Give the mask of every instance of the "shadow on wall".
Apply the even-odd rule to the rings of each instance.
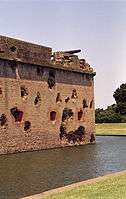
[[[17,107],[15,107],[10,110],[10,111],[13,116],[15,120],[15,122],[21,122],[22,121],[23,113],[24,112],[20,111]]]
[[[18,71],[18,76],[21,80],[23,79],[27,80],[42,81],[47,82],[49,88],[52,89],[55,85],[57,83],[69,84],[74,85],[92,86],[93,78],[94,77],[90,74],[78,73],[71,71],[63,70],[56,68],[58,69],[51,69],[48,67],[39,66],[35,65],[29,64],[20,63],[16,61],[0,60],[0,77],[8,78],[17,79],[17,72],[15,71]],[[76,91],[73,91],[73,97],[77,96],[76,95]],[[60,78],[56,78],[56,76],[58,77],[62,77]],[[80,81],[80,79],[83,79],[83,81]],[[76,79],[76,84],[75,82]],[[73,78],[70,78],[71,77]]]
[[[67,123],[71,121],[68,121],[69,119],[73,117],[74,113],[73,113],[72,109],[64,108],[62,116],[62,120],[60,128],[60,140],[61,140],[65,139],[68,143],[72,142],[74,145],[76,142],[80,142],[83,141],[85,133],[85,127],[81,126],[77,127],[79,128],[74,131],[71,131],[67,132]]]
[[[73,119],[74,114],[72,110],[73,109],[65,108],[64,109],[62,115],[62,121],[60,127],[60,140],[63,141],[67,142],[68,143],[73,143],[73,144],[82,142],[83,140],[84,142],[85,136],[85,127],[81,125],[82,126],[80,126],[76,129],[73,131],[67,131],[67,126],[70,122],[72,118]],[[90,140],[89,138],[90,143],[95,143],[95,137],[94,133],[91,133],[90,136]],[[78,112],[78,120],[81,120],[83,112],[82,109]]]

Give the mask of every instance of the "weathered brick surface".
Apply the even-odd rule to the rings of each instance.
[[[82,144],[89,143],[91,138],[91,134],[95,132],[94,104],[94,86],[92,73],[87,76],[87,74],[74,71],[63,70],[59,68],[53,69],[53,72],[55,72],[55,84],[52,89],[49,89],[48,83],[49,73],[52,69],[44,65],[41,72],[40,67],[38,70],[38,65],[20,62],[11,62],[8,60],[1,57],[0,62],[0,87],[2,91],[2,94],[0,94],[0,116],[5,113],[7,120],[6,124],[0,127],[0,154],[22,151],[38,150],[42,149],[65,146],[69,145]],[[70,132],[76,130],[80,126],[85,126],[86,133],[83,139],[74,143],[65,139],[61,140],[60,137],[60,128],[62,121],[62,116],[64,108],[71,108],[74,114],[72,119],[68,123],[67,128]],[[24,113],[21,122],[16,122],[10,110],[15,107]],[[28,94],[25,98],[21,97],[21,87],[26,87]],[[50,114],[51,110],[56,112],[56,117],[55,121],[50,121]],[[29,130],[24,131],[24,125],[25,121],[29,121],[31,125]],[[34,102],[38,92],[40,93],[40,102],[36,104]],[[72,99],[71,97],[74,89],[76,89],[77,95],[77,99]],[[83,115],[81,119],[82,120],[78,120],[78,111],[83,110]],[[86,108],[83,107],[83,99],[86,99],[88,107]],[[56,102],[56,98],[58,93],[60,93],[61,101]],[[69,100],[66,104],[65,99],[69,97]],[[90,107],[90,104],[93,99],[92,107]]]
[[[22,41],[15,39],[2,36],[0,36],[0,58],[11,60],[15,59],[18,61],[20,61],[26,63],[41,65],[48,65],[51,63],[49,62],[51,55],[52,49],[47,47],[34,44]]]

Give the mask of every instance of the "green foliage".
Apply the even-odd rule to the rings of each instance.
[[[123,115],[126,114],[126,84],[122,84],[119,88],[117,88],[113,95],[113,96],[115,100],[117,105],[116,112],[118,112]]]
[[[121,118],[120,114],[115,112],[112,108],[108,107],[108,108],[104,110],[102,109],[96,109],[95,113],[95,117],[96,123],[117,123],[121,122]]]
[[[113,123],[126,122],[126,84],[121,84],[119,88],[117,88],[113,95],[114,98],[116,102],[117,103],[107,107],[107,109],[103,110],[105,109],[96,109],[95,113],[96,123]]]

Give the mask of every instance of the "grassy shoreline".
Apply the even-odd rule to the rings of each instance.
[[[122,136],[126,136],[126,123],[104,123],[102,124],[96,124],[96,135],[109,135]]]
[[[77,183],[72,184],[64,187],[58,188],[48,191],[44,192],[40,194],[34,195],[27,197],[21,199],[84,199],[121,199],[126,198],[126,170],[124,171],[118,172],[110,174],[92,179]]]
[[[117,199],[126,198],[126,172],[122,175],[123,174],[118,175],[114,175],[106,177],[106,176],[101,178],[100,180],[95,182],[83,185],[81,185],[78,187],[70,189],[60,193],[54,194],[43,198],[48,199],[86,199]]]

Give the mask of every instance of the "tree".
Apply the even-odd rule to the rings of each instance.
[[[126,84],[122,84],[119,88],[117,88],[113,95],[113,96],[115,100],[117,105],[116,110],[116,112],[122,114],[122,115],[126,114]]]
[[[109,106],[108,108],[104,110],[105,109],[96,109],[95,114],[95,119],[96,123],[117,123],[121,122],[121,117],[119,113],[117,113],[114,111],[112,106]]]

